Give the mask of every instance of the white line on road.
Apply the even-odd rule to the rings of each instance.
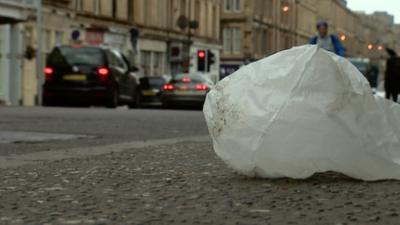
[[[114,152],[115,153],[121,152],[126,150],[137,149],[154,146],[167,145],[175,144],[183,142],[204,142],[211,141],[210,136],[193,136],[191,137],[176,138],[164,139],[159,139],[143,141],[138,141],[114,144],[104,146],[86,147],[82,147],[63,150],[45,151],[25,154],[17,155],[0,156],[0,168],[5,168],[16,167],[24,165],[31,164],[48,161],[48,162],[60,160],[65,159],[75,158],[79,158],[85,156],[92,156],[105,154]]]

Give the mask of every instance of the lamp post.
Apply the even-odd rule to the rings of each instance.
[[[43,23],[42,12],[42,0],[36,0],[37,2],[36,9],[37,13],[36,20],[37,43],[36,58],[36,64],[37,84],[37,103],[38,105],[42,105],[42,86],[43,82],[42,61],[42,51],[43,47],[42,36],[42,27]]]

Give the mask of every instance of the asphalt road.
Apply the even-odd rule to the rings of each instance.
[[[181,110],[130,110],[123,108],[113,110],[101,108],[37,108],[1,107],[0,112],[0,225],[20,224],[67,225],[75,224],[80,225],[132,224],[143,225],[186,224],[221,224],[232,225],[275,224],[362,225],[399,224],[400,218],[400,181],[363,182],[334,173],[318,174],[306,180],[280,179],[254,179],[244,177],[233,172],[214,154],[201,111]]]
[[[111,144],[135,141],[185,137],[207,135],[207,130],[201,110],[176,110],[144,109],[130,110],[126,108],[111,109],[101,108],[55,108],[51,107],[47,108],[37,107],[0,107],[0,156],[15,154],[23,154],[42,151],[48,151],[89,146],[102,146]],[[53,134],[55,139],[62,139],[64,140],[52,140],[33,142],[28,137],[38,132],[49,134]],[[12,144],[1,142],[2,135],[6,140],[13,136],[26,136],[26,140],[19,140]],[[63,139],[62,135],[82,135],[78,139],[66,140]]]

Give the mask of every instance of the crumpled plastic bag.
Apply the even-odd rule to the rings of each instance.
[[[204,113],[216,154],[231,167],[241,174],[253,177],[273,178],[288,177],[297,179],[310,177],[315,173],[330,171],[338,172],[361,180],[400,179],[400,106],[382,98],[374,97],[367,80],[348,60],[321,49],[316,46],[306,45],[283,51],[243,67],[214,86],[207,96],[204,108]]]

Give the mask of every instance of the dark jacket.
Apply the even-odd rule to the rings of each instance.
[[[400,57],[392,56],[387,60],[386,66],[385,79],[385,91],[391,93],[396,94],[400,93]]]
[[[343,47],[338,37],[334,35],[330,35],[335,51],[336,54],[340,56],[345,56],[346,49]],[[314,45],[318,43],[318,36],[315,36],[310,39],[309,44],[313,44]]]

